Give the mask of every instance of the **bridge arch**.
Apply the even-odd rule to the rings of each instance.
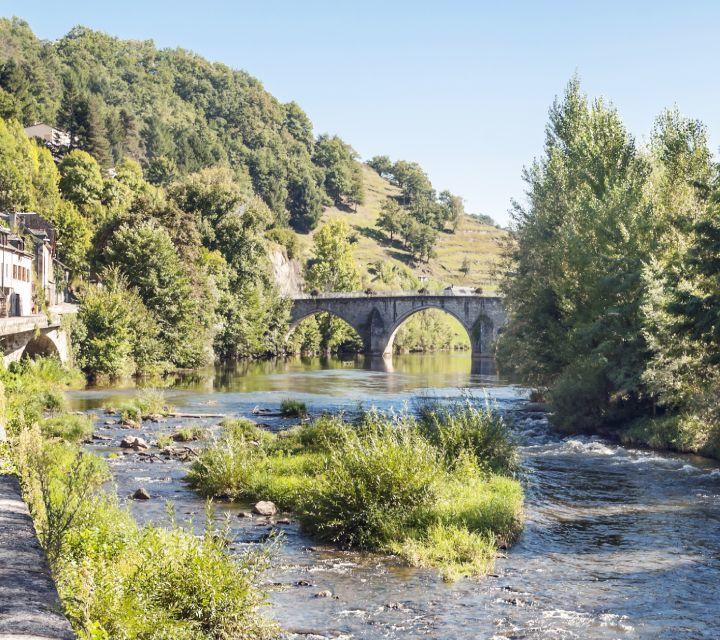
[[[414,316],[420,313],[428,311],[438,311],[456,320],[463,329],[468,337],[470,344],[471,351],[475,351],[474,346],[473,331],[472,327],[468,327],[462,316],[453,310],[440,306],[430,305],[432,306],[419,307],[408,310],[396,319],[394,323],[390,328],[387,333],[386,343],[382,350],[383,356],[389,356],[393,354],[393,349],[396,336],[398,332],[407,321]]]
[[[34,359],[38,357],[54,357],[60,359],[61,355],[57,345],[47,334],[39,333],[31,338],[26,344],[21,356],[21,360],[28,359]]]
[[[505,323],[505,314],[500,298],[473,294],[463,295],[452,293],[425,294],[398,292],[369,294],[355,293],[326,294],[318,296],[300,296],[294,299],[291,314],[290,329],[294,329],[302,318],[321,312],[327,312],[341,318],[357,331],[364,343],[366,354],[373,356],[389,356],[398,329],[406,320],[419,311],[430,309],[438,309],[457,319],[469,334],[473,356],[491,357],[494,343],[498,330]]]
[[[294,334],[304,321],[322,314],[326,314],[334,319],[342,321],[363,343],[363,349],[367,349],[367,342],[365,336],[359,331],[357,326],[352,322],[352,318],[348,318],[343,314],[332,309],[316,308],[301,314],[294,314],[288,326],[284,341],[286,345],[290,345]]]

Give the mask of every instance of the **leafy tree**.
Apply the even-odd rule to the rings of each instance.
[[[420,199],[425,199],[429,201],[434,201],[435,197],[435,192],[429,179],[420,166],[416,163],[399,160],[393,165],[392,174],[392,182],[401,188],[403,196],[403,203],[407,205],[415,202]]]
[[[60,175],[51,153],[47,148],[31,141],[30,154],[36,169],[32,177],[33,189],[33,205],[42,215],[52,216],[52,212],[59,206],[60,199],[59,186]]]
[[[223,217],[238,208],[242,202],[249,200],[252,194],[251,184],[247,176],[240,178],[228,167],[211,167],[189,175],[175,182],[169,189],[169,195],[184,211],[197,213],[201,219],[206,221],[212,226],[218,224]]]
[[[454,195],[449,191],[446,190],[441,192],[438,199],[443,211],[442,216],[442,229],[447,224],[451,225],[452,232],[456,231],[461,218],[465,213],[463,199],[459,196]]]
[[[166,156],[157,156],[147,162],[145,173],[148,181],[152,184],[158,186],[167,186],[177,179],[179,173],[177,165],[173,159]]]
[[[284,126],[293,138],[304,145],[311,154],[314,144],[313,128],[312,123],[308,117],[296,102],[291,102],[283,105],[285,118]]]
[[[335,219],[329,221],[318,230],[314,237],[313,258],[309,261],[306,273],[306,280],[308,287],[330,292],[335,291],[350,291],[357,290],[360,284],[360,280],[356,265],[353,258],[352,249],[349,239],[350,229],[349,225],[343,219]]]
[[[377,220],[377,226],[388,234],[390,242],[392,242],[396,234],[400,233],[407,223],[407,216],[405,212],[395,200],[391,198],[387,198],[382,202],[381,207],[380,214]]]
[[[367,165],[376,171],[380,176],[385,177],[389,176],[392,172],[393,164],[387,155],[382,155],[380,156],[375,156],[367,161]]]
[[[62,200],[49,216],[50,221],[55,225],[59,240],[58,253],[59,258],[75,273],[83,272],[88,265],[87,261],[93,235],[91,226],[87,218],[80,214],[77,208],[70,202]]]
[[[13,94],[0,87],[0,118],[7,120],[16,120],[20,121],[23,117],[22,112],[22,107],[18,98]]]
[[[29,75],[16,60],[8,59],[0,68],[0,86],[6,94],[13,96],[13,107],[9,116],[17,118],[20,122],[31,124],[36,120],[37,112],[29,81]]]
[[[465,255],[461,264],[459,271],[467,278],[471,270],[471,263],[468,257],[466,256]]]
[[[59,166],[61,176],[59,186],[62,196],[80,208],[99,203],[103,193],[104,184],[99,165],[89,153],[79,150],[73,150],[64,157]]]
[[[158,350],[158,327],[136,292],[128,288],[126,280],[116,271],[110,270],[104,274],[102,287],[91,286],[83,297],[78,314],[77,322],[73,330],[76,349],[76,360],[79,367],[91,376],[106,375],[112,377],[128,375],[138,372],[150,372],[162,367],[162,355]]]
[[[421,223],[412,218],[402,231],[406,246],[415,260],[427,262],[435,255],[434,251],[434,247],[437,240],[437,230],[430,225]]]
[[[188,367],[200,365],[206,361],[210,337],[205,314],[193,289],[187,269],[182,263],[167,231],[152,220],[136,226],[122,225],[113,236],[107,247],[105,258],[107,264],[117,267],[127,280],[129,286],[137,292],[158,323],[160,339],[164,347],[164,357],[179,366]]]
[[[643,276],[648,290],[644,306],[644,331],[649,343],[651,355],[642,378],[664,410],[687,412],[700,416],[703,423],[716,425],[720,423],[714,413],[714,390],[720,369],[716,360],[716,331],[712,314],[717,313],[718,239],[718,195],[714,187],[718,170],[713,165],[705,127],[697,121],[684,118],[675,110],[664,112],[657,120],[651,141],[652,185],[651,195],[662,233],[660,245],[648,264]]]
[[[362,189],[362,177],[357,162],[357,155],[355,151],[338,137],[322,134],[317,140],[313,157],[314,162],[325,170],[325,177],[324,182],[326,191],[336,204],[341,204],[345,198],[355,198],[356,203],[360,201]]]
[[[323,194],[312,171],[304,163],[296,162],[291,165],[288,183],[288,192],[287,209],[292,212],[290,222],[297,231],[308,232],[315,228],[322,214]]]
[[[642,266],[654,250],[656,234],[652,209],[645,204],[644,189],[649,169],[613,108],[600,100],[590,104],[575,78],[569,83],[563,99],[556,101],[551,110],[544,155],[524,172],[529,194],[527,207],[517,206],[514,213],[515,225],[511,266],[503,287],[510,324],[501,341],[500,361],[505,368],[513,368],[530,381],[550,386],[556,421],[562,427],[581,429],[621,421],[642,409],[645,398],[640,378],[648,349],[642,333],[640,307],[643,296]]]
[[[32,194],[32,177],[35,171],[30,152],[30,145],[20,125],[15,121],[6,122],[0,120],[0,209],[7,211],[21,211],[29,209],[33,201]]]

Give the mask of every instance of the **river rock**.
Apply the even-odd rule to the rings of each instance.
[[[145,450],[149,448],[149,446],[146,441],[142,438],[134,436],[126,436],[121,440],[120,445],[121,448],[127,448],[137,450]]]
[[[315,594],[316,599],[317,598],[331,598],[333,595],[331,591],[329,590],[324,590]]]
[[[254,515],[250,512],[246,511],[242,511],[237,514],[237,517],[242,518],[252,518],[253,516]]]
[[[278,510],[276,506],[273,502],[269,501],[258,501],[253,507],[253,512],[263,516],[271,516],[276,514]]]
[[[550,409],[548,403],[538,402],[528,402],[522,406],[522,410],[528,412],[536,412],[547,413]]]
[[[132,498],[136,500],[149,500],[151,497],[149,493],[146,489],[141,487],[136,490],[132,495]]]

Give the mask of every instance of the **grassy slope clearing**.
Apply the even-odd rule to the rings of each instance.
[[[362,165],[366,195],[365,204],[358,206],[357,211],[330,207],[325,210],[321,223],[333,217],[343,217],[357,234],[357,242],[354,247],[354,256],[362,270],[365,281],[369,284],[372,278],[368,274],[368,266],[379,260],[388,260],[410,267],[416,276],[427,275],[431,280],[444,285],[452,284],[476,287],[481,287],[489,292],[494,292],[497,287],[496,267],[499,263],[507,232],[501,229],[480,222],[470,216],[463,217],[455,233],[441,233],[436,248],[437,256],[427,263],[416,267],[411,264],[409,254],[398,245],[391,246],[386,240],[384,233],[375,225],[383,200],[390,196],[398,195],[399,190],[369,167]],[[310,254],[313,234],[298,234],[301,258],[307,258]],[[470,262],[470,270],[467,277],[459,270],[466,256]]]

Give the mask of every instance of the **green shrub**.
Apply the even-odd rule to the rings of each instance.
[[[306,418],[308,414],[308,410],[306,404],[300,401],[290,399],[286,399],[281,402],[281,412],[284,417]]]
[[[355,430],[343,420],[342,416],[323,415],[311,423],[302,425],[297,432],[297,438],[304,449],[311,451],[329,453],[345,445],[348,439],[355,435]]]
[[[348,547],[381,548],[410,529],[422,526],[438,494],[438,482],[441,477],[437,450],[411,429],[399,428],[371,434],[363,438],[348,438],[342,448],[329,456],[327,471],[308,488],[303,500],[301,521],[306,528],[320,538]]]
[[[246,421],[227,421],[220,441],[202,452],[186,479],[203,495],[245,500],[271,500],[281,508],[295,511],[304,528],[317,537],[343,546],[393,551],[413,564],[439,567],[448,578],[485,572],[491,564],[496,546],[509,544],[517,537],[522,525],[522,489],[517,481],[505,475],[515,468],[514,446],[501,419],[488,409],[476,409],[465,405],[427,412],[420,421],[405,415],[390,418],[378,412],[365,413],[355,425],[329,414],[275,436]]]
[[[23,428],[41,421],[47,412],[58,413],[66,407],[66,401],[62,391],[84,385],[84,379],[78,371],[64,369],[56,358],[39,358],[34,360],[28,360],[12,363],[8,369],[0,373],[0,379],[5,386],[6,395],[5,422],[9,436],[17,435]]]
[[[259,426],[251,420],[243,418],[238,418],[234,419],[225,419],[220,423],[223,428],[225,437],[240,440],[265,444],[274,441],[275,435]]]
[[[623,444],[686,452],[696,453],[720,459],[720,428],[713,416],[699,416],[692,413],[679,414],[637,419],[626,426],[620,431],[620,439]]]
[[[33,516],[36,530],[52,566],[60,560],[65,538],[92,503],[101,486],[110,476],[99,457],[83,453],[75,447],[45,441],[38,426],[34,425],[21,431],[13,443],[13,458],[22,482],[24,496]]]
[[[266,232],[266,237],[272,241],[284,247],[286,251],[288,259],[293,259],[297,257],[298,245],[297,235],[289,228],[274,227]]]
[[[503,419],[499,414],[488,407],[478,408],[468,402],[445,407],[434,405],[421,408],[419,423],[421,431],[427,439],[440,449],[450,464],[465,451],[471,453],[479,465],[485,469],[494,473],[511,473],[517,469],[518,462],[515,444]]]
[[[48,438],[57,438],[72,443],[79,443],[86,440],[92,435],[93,429],[93,424],[91,419],[85,415],[63,415],[44,419],[41,424],[42,434]]]

